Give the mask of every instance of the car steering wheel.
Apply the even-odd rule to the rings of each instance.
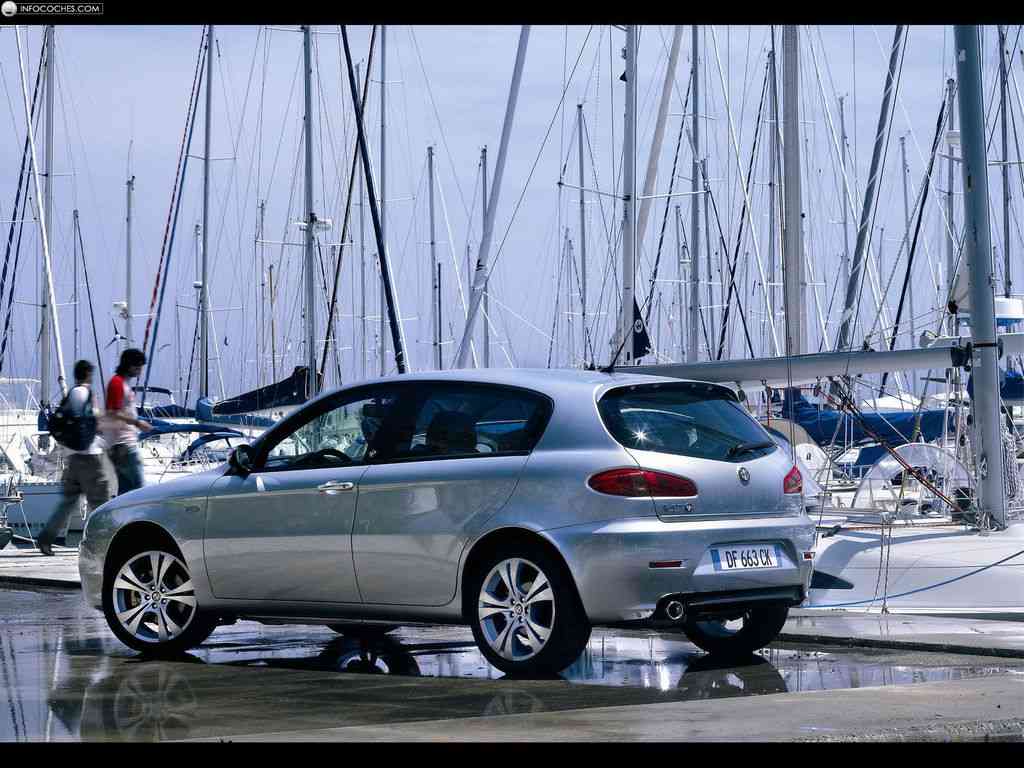
[[[336,449],[327,447],[329,448],[322,448],[312,453],[305,455],[292,466],[300,466],[315,463],[318,459],[330,456],[341,460],[348,465],[354,461],[346,454]]]

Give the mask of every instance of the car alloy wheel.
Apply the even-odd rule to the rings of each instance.
[[[555,617],[555,601],[550,581],[540,568],[531,561],[520,558],[509,558],[501,561],[486,576],[481,587],[478,602],[478,621],[484,636],[492,650],[504,659],[515,662],[521,662],[536,656],[546,644],[554,627]]]
[[[126,561],[115,576],[111,587],[113,612],[122,629],[139,642],[161,644],[173,641],[185,633],[196,615],[197,605],[192,581],[185,565],[179,558],[167,552],[151,550],[137,554]]]

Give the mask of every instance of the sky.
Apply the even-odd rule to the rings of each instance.
[[[623,31],[601,26],[534,26],[531,32],[495,218],[490,285],[491,365],[521,367],[606,362],[618,299],[623,117]],[[75,358],[73,211],[78,211],[102,361],[108,376],[121,344],[105,345],[126,326],[113,304],[126,298],[126,180],[132,175],[132,340],[141,344],[171,211],[172,194],[203,27],[57,27],[52,243],[54,278],[66,370]],[[288,375],[304,358],[302,321],[303,232],[295,225],[304,215],[302,36],[295,27],[221,26],[214,30],[208,287],[212,311],[211,395],[226,397]],[[442,272],[443,365],[449,367],[463,329],[467,240],[475,262],[481,232],[480,151],[486,145],[492,183],[520,28],[394,25],[386,28],[386,238],[412,368],[433,368],[427,146],[435,146],[435,241]],[[838,99],[844,99],[852,203],[847,232],[851,252],[866,183],[894,27],[801,27],[800,84],[804,245],[810,271],[807,309],[811,346],[834,336],[844,289],[838,278],[843,244],[841,186],[837,153]],[[768,107],[757,117],[772,37],[769,27],[700,27],[702,132],[714,205],[711,298],[701,289],[709,337],[716,335],[722,309],[720,271],[739,239],[736,285],[758,355],[773,353],[762,273],[769,267]],[[328,358],[329,385],[378,375],[379,286],[369,208],[362,233],[355,205],[347,243],[338,249],[355,132],[345,59],[338,27],[316,27],[314,38],[314,212],[333,225],[319,234],[323,273],[318,275],[318,347],[322,342],[335,258],[341,257],[336,349]],[[872,234],[871,259],[880,259],[890,319],[903,281],[905,224],[899,138],[905,135],[910,205],[914,204],[924,176],[937,116],[952,69],[953,27],[909,27]],[[201,93],[181,197],[150,384],[171,387],[178,399],[194,403],[198,376],[195,355],[197,253],[195,227],[201,221],[205,92]],[[654,263],[662,243],[650,323],[659,361],[681,359],[678,286],[680,243],[689,237],[691,196],[655,199],[641,245],[637,284],[646,299]],[[15,281],[11,336],[1,376],[38,377],[41,253],[33,191]],[[0,148],[0,221],[10,221],[25,131],[25,109],[14,29],[0,26],[0,123],[9,126]],[[918,330],[936,325],[945,258],[943,219],[946,162],[939,160],[924,214],[920,252],[911,281]],[[639,32],[636,186],[642,187],[673,27],[645,26]],[[691,27],[684,27],[655,190],[659,194],[689,190],[692,153],[684,133],[674,181],[670,178],[692,67]],[[583,103],[588,311],[592,340],[585,353],[581,333],[577,107]],[[378,37],[365,121],[376,184],[380,187],[380,41]],[[78,356],[96,358],[82,267],[78,267]],[[22,57],[30,90],[39,61],[42,27],[22,28]],[[871,285],[864,289],[857,339],[878,344]],[[996,80],[995,28],[984,29],[986,103]],[[370,28],[348,28],[354,61],[366,65]],[[725,356],[747,354],[734,304]],[[365,269],[367,333],[362,334],[360,275]],[[1023,118],[1014,72],[1010,106],[1019,123]],[[1021,243],[1014,196],[1012,249]],[[1001,244],[1001,214],[993,222],[993,242]],[[783,311],[775,300],[772,313],[780,329]],[[781,81],[781,27],[775,30]],[[42,164],[41,122],[34,131]],[[742,230],[745,196],[752,202]],[[1018,26],[1008,36],[1020,46]]]

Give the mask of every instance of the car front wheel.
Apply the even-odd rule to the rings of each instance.
[[[570,575],[564,565],[541,547],[522,544],[496,552],[481,562],[467,585],[473,600],[470,619],[476,643],[489,662],[504,673],[517,676],[556,674],[576,660],[589,640],[591,629],[578,598]]]
[[[765,605],[748,608],[739,617],[686,619],[683,625],[684,632],[693,643],[710,654],[733,657],[746,657],[772,642],[782,630],[788,615],[788,607],[784,605]]]
[[[199,645],[211,634],[216,625],[216,619],[203,614],[198,604],[189,570],[177,552],[165,544],[152,544],[124,552],[113,563],[104,587],[103,600],[104,613],[109,626],[120,641],[136,651],[153,654],[177,654]]]

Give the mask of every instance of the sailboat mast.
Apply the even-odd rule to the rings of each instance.
[[[435,220],[434,191],[434,146],[428,146],[427,151],[428,175],[428,199],[430,238],[430,264],[432,280],[432,332],[434,352],[434,363],[436,370],[442,370],[440,338],[441,334],[439,279],[438,265],[436,253]]]
[[[906,157],[906,136],[901,136],[900,139],[903,198],[905,223],[904,242],[904,247],[909,269],[910,269],[910,250],[911,246],[910,233],[910,224],[911,220],[909,203],[908,186],[909,168]],[[914,291],[910,290],[908,294],[908,299],[910,338],[909,348],[913,348],[916,344],[916,335],[914,301]],[[911,371],[908,376],[912,393],[916,389],[916,372]],[[913,286],[913,276],[910,280]]]
[[[955,237],[954,214],[954,192],[955,174],[954,147],[952,136],[955,129],[955,121],[956,113],[954,108],[956,81],[950,77],[947,81],[947,113],[949,117],[949,131],[947,135],[947,164],[948,172],[946,202],[946,235],[947,249],[946,272],[946,294],[951,296],[955,277]],[[957,320],[952,314],[949,318],[948,334],[955,335]]]
[[[860,285],[866,266],[864,261],[870,236],[869,226],[874,206],[875,191],[880,175],[880,164],[885,141],[889,110],[899,53],[905,27],[899,24],[895,31],[890,57],[868,179],[857,235],[853,262],[847,287],[841,323],[835,349],[840,352],[849,348],[855,310],[860,292]]]
[[[848,227],[848,216],[849,206],[842,203],[843,245],[843,255],[841,272],[842,284],[848,283],[850,271]],[[847,138],[845,124],[845,114],[844,107],[845,97],[840,96],[839,101],[839,114],[841,138],[841,171],[845,177],[847,173]]]
[[[1002,174],[1003,210],[1003,246],[1004,268],[1004,297],[1010,297],[1012,290],[1012,282],[1010,252],[1010,200],[1008,143],[1007,128],[1007,80],[1006,57],[1006,35],[1005,26],[998,25],[1000,69],[1001,97],[1001,116]]]
[[[476,267],[473,276],[472,288],[465,327],[455,359],[455,367],[461,368],[466,365],[471,346],[475,321],[479,310],[487,276],[491,242],[493,237],[493,226],[498,203],[511,129],[515,111],[529,37],[530,27],[525,25],[521,28],[511,84],[503,124],[493,182],[488,201],[488,208],[480,243]]]
[[[770,68],[769,77],[771,109],[772,117],[769,150],[769,176],[768,180],[769,200],[768,268],[767,273],[769,284],[767,293],[770,298],[767,309],[773,316],[777,305],[775,286],[777,234],[776,210],[777,204],[777,191],[776,180],[778,173],[779,122],[777,93],[776,56],[774,44],[774,27],[772,33],[772,48],[769,54]]]
[[[366,344],[367,329],[366,300],[365,216],[364,205],[365,190],[363,177],[362,173],[357,173],[359,186],[358,195],[360,246],[360,326],[361,330],[360,339],[360,379],[365,379],[367,367]],[[358,62],[355,66],[356,72],[356,79],[361,82],[361,66]]]
[[[44,144],[43,151],[44,170],[43,189],[43,208],[45,215],[42,223],[47,242],[52,240],[52,228],[53,126],[54,81],[55,65],[54,26],[49,24],[44,31],[46,52]],[[51,309],[46,278],[47,268],[44,264],[44,278],[40,284],[40,305],[41,321],[40,352],[41,358],[40,407],[45,410],[51,402],[50,389],[52,332],[50,320]]]
[[[488,292],[489,284],[489,278],[484,281],[483,296],[483,312],[484,316],[483,329],[483,368],[490,368],[490,325]],[[481,151],[482,183],[482,227],[486,221],[488,201],[488,178],[487,149],[486,144]]]
[[[578,157],[579,183],[579,207],[580,229],[579,235],[580,253],[581,313],[581,331],[583,347],[583,357],[586,358],[588,333],[587,326],[587,284],[586,261],[586,232],[584,178],[583,125],[583,106],[581,102],[577,106]]]
[[[799,102],[799,34],[797,25],[784,25],[782,36],[783,58],[783,169],[785,181],[783,188],[784,201],[783,276],[783,289],[786,312],[786,355],[802,354],[807,351],[807,331],[804,315],[806,307],[806,282],[802,244],[801,207]]]
[[[49,206],[47,201],[40,210],[41,221],[40,226],[43,255],[43,281],[45,292],[45,306],[50,310],[46,320],[53,325],[58,368],[57,379],[62,396],[67,390],[64,375],[64,361],[54,292],[50,249],[49,226]],[[21,40],[21,28],[16,25],[15,30],[18,53],[19,68],[31,160],[32,176],[37,200],[49,198],[49,194],[43,195],[39,177],[40,176],[27,87]],[[41,383],[41,399],[44,391],[47,399],[39,401],[42,408],[49,406],[49,343],[46,348],[47,353],[42,359],[46,362],[46,376]],[[53,26],[49,26],[48,30],[47,79],[52,75]],[[48,434],[40,437],[40,444],[44,449],[48,444]],[[48,150],[48,155],[52,156],[52,145]],[[48,114],[53,110],[47,109]]]
[[[209,393],[209,303],[208,277],[209,183],[212,104],[213,48],[214,25],[207,25],[207,49],[206,53],[207,67],[206,80],[203,193],[202,254],[200,286],[200,377],[199,398],[206,398]]]
[[[386,35],[387,25],[381,25],[380,94],[380,181],[379,214],[381,237],[386,244],[386,186],[387,182],[386,165],[387,150],[386,135]],[[380,375],[384,376],[386,372],[387,337],[385,331],[385,288],[383,275],[381,275],[379,334],[379,345]]]
[[[978,26],[960,24],[954,28],[958,79],[960,88],[959,103],[962,137],[962,167],[964,189],[965,243],[966,262],[970,272],[970,314],[972,345],[972,372],[976,396],[971,398],[975,440],[973,441],[978,471],[978,510],[987,513],[999,528],[1006,526],[1003,455],[1000,422],[999,378],[994,305],[994,271],[990,232],[988,183]]]
[[[131,345],[134,338],[132,331],[132,311],[133,307],[132,294],[132,200],[134,188],[135,176],[130,176],[126,183],[126,278],[125,299],[126,307],[125,339],[124,344],[125,348]]]
[[[306,214],[305,249],[305,329],[306,362],[309,370],[311,391],[306,396],[311,396],[319,391],[316,361],[315,274],[315,227],[316,219],[313,208],[312,80],[311,35],[311,26],[302,26],[303,34],[304,64],[304,96],[305,100],[304,117],[305,161],[305,210]]]
[[[693,363],[699,359],[699,286],[700,228],[701,178],[699,60],[699,44],[698,25],[693,25],[692,30],[692,55],[691,90],[693,102],[692,121],[693,157],[691,172],[691,232],[689,240],[690,284],[687,361]]]
[[[622,235],[622,295],[620,321],[620,332],[615,341],[615,348],[622,350],[617,361],[623,365],[632,365],[635,353],[633,344],[635,256],[636,224],[635,193],[636,60],[637,48],[636,25],[628,25],[626,29],[625,74],[626,81],[623,150],[623,212]]]

